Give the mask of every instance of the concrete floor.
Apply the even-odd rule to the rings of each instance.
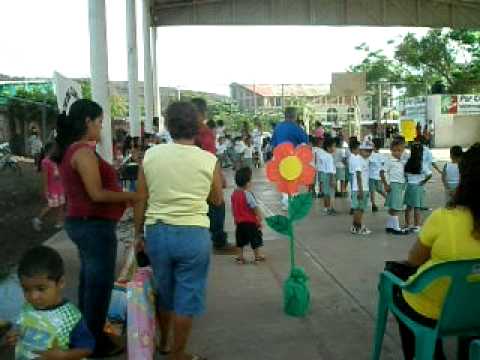
[[[288,242],[268,229],[264,230],[265,246],[264,251],[268,258],[265,264],[238,266],[231,256],[213,256],[209,280],[208,309],[206,315],[195,322],[189,347],[191,351],[206,356],[211,360],[262,360],[273,359],[277,360],[350,359],[367,360],[370,356],[376,311],[378,273],[383,269],[384,260],[405,259],[409,249],[415,240],[415,236],[397,237],[385,234],[384,229],[387,214],[384,208],[378,214],[366,213],[365,223],[373,232],[371,236],[360,237],[349,234],[351,218],[348,214],[348,199],[337,200],[336,207],[341,213],[333,218],[322,213],[322,202],[319,198],[308,218],[297,225],[297,263],[305,268],[311,280],[312,306],[311,313],[304,319],[289,318],[282,312],[282,284],[289,271]],[[76,298],[76,278],[79,267],[75,248],[62,231],[47,243],[62,252],[67,264],[69,279],[67,294],[72,299]],[[254,186],[256,194],[264,207],[267,214],[280,213],[279,196],[266,181],[261,169],[255,172]],[[382,359],[402,359],[395,322],[391,318],[385,339]],[[444,198],[438,173],[428,187],[428,204],[434,208],[441,206]],[[234,227],[231,217],[227,216],[226,228],[232,242]],[[448,151],[435,151],[435,158],[446,161]],[[227,170],[230,186],[226,194],[227,200],[233,188],[232,173]],[[449,358],[453,359],[453,348],[449,342],[448,347]],[[130,229],[123,229],[122,237],[130,236]]]

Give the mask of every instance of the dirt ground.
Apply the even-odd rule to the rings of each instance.
[[[21,162],[22,171],[21,175],[15,174],[7,170],[0,173],[0,272],[7,267],[17,262],[24,251],[31,247],[42,243],[55,233],[53,217],[49,213],[45,219],[42,231],[36,232],[32,226],[32,218],[39,213],[41,209],[46,203],[41,193],[41,174],[37,172],[32,163]]]

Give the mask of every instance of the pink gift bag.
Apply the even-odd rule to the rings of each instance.
[[[152,270],[149,266],[144,268],[138,268],[133,277],[132,281],[128,282],[127,287],[127,310],[128,360],[153,360],[156,346],[156,326],[155,303],[155,296],[152,282],[153,276]]]

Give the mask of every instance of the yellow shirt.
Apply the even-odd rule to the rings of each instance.
[[[424,264],[419,269],[416,274],[409,279],[410,282],[421,273],[432,266],[447,261],[464,260],[480,258],[480,239],[475,239],[472,235],[473,226],[474,226],[473,218],[470,211],[464,208],[455,208],[453,209],[439,209],[433,212],[424,224],[419,236],[420,242],[425,246],[431,248],[431,258]],[[426,288],[420,293],[414,294],[404,291],[403,295],[408,304],[419,313],[431,319],[438,319],[443,306],[443,304],[449,285],[449,279],[443,278],[434,282]]]
[[[147,206],[145,223],[149,225],[161,222],[172,225],[209,227],[207,198],[210,192],[215,167],[217,160],[215,156],[195,146],[175,144],[161,144],[151,148],[146,152],[143,163],[149,197]]]

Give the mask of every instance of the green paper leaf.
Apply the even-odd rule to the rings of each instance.
[[[274,216],[270,216],[265,219],[268,226],[278,233],[289,236],[291,233],[291,227],[289,219],[287,217],[280,215],[276,215]]]
[[[305,193],[293,197],[289,199],[289,217],[291,221],[298,221],[306,217],[310,211],[313,204],[313,199],[311,193]]]

